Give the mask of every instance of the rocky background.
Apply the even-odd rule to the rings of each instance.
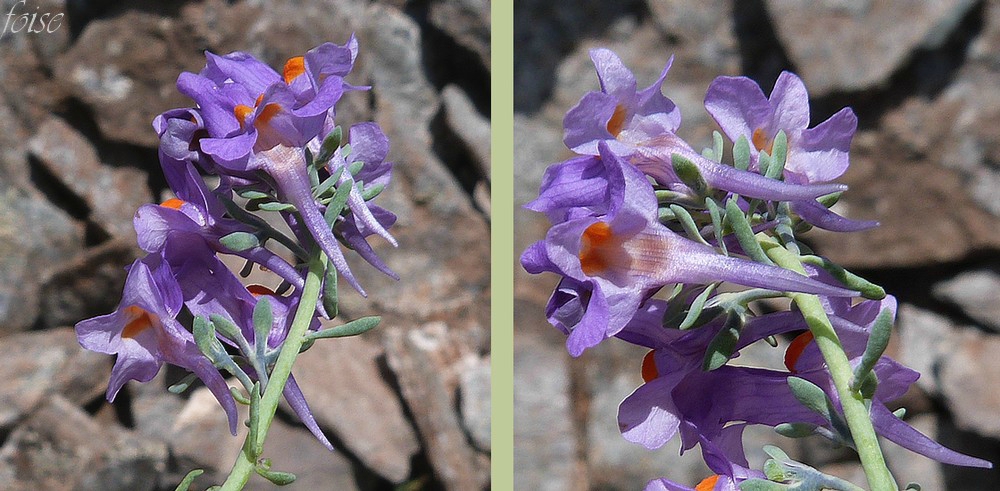
[[[199,466],[209,471],[191,489],[203,489],[227,474],[243,439],[230,437],[221,409],[204,387],[175,397],[164,389],[183,375],[165,369],[152,383],[128,385],[111,405],[103,397],[113,358],[81,350],[70,327],[80,319],[109,312],[117,305],[126,274],[122,268],[138,256],[131,218],[137,206],[167,197],[156,154],[157,138],[149,123],[161,111],[192,104],[173,87],[178,73],[202,68],[204,52],[248,51],[275,67],[325,40],[343,44],[355,31],[362,50],[349,82],[376,87],[372,92],[349,94],[337,108],[340,124],[373,120],[381,124],[393,143],[394,182],[379,201],[400,216],[392,231],[401,244],[397,250],[378,242],[379,253],[403,279],[396,283],[357,261],[352,268],[371,294],[367,300],[345,291],[341,310],[344,319],[382,314],[382,327],[361,337],[317,344],[294,370],[317,418],[338,451],[327,453],[287,411],[281,411],[265,450],[277,469],[300,474],[290,489],[311,490],[439,489],[474,490],[488,487],[490,451],[489,254],[489,140],[490,12],[487,0],[143,1],[3,0],[2,12],[64,14],[62,25],[50,33],[6,32],[0,39],[0,347],[0,490],[172,490],[187,471]],[[273,485],[256,477],[248,489],[271,489]]]
[[[515,2],[515,205],[520,205],[535,197],[544,167],[571,156],[561,142],[561,117],[586,91],[599,89],[587,51],[600,45],[614,49],[635,72],[641,88],[654,81],[671,54],[676,57],[663,91],[681,107],[684,118],[680,133],[697,148],[708,146],[714,125],[702,106],[704,92],[715,75],[749,75],[768,92],[783,68],[800,74],[811,93],[813,125],[847,105],[852,106],[861,120],[852,149],[852,166],[841,181],[851,186],[839,211],[857,219],[878,219],[883,226],[870,232],[845,235],[811,233],[810,242],[819,252],[884,286],[902,302],[892,354],[923,376],[903,401],[910,423],[950,447],[995,462],[1000,462],[1000,253],[1000,1],[929,0],[885,1],[719,0],[577,1],[519,0]],[[609,342],[573,360],[564,352],[564,336],[545,322],[543,308],[556,278],[550,275],[534,277],[517,268],[515,286],[515,484],[517,489],[639,489],[651,478],[664,476],[693,485],[709,474],[696,450],[677,458],[677,442],[654,453],[622,440],[616,426],[617,404],[641,383],[639,367],[644,350]],[[886,443],[887,460],[900,481],[918,481],[926,490],[1000,490],[1000,472],[946,467]],[[765,429],[747,433],[750,462],[758,467],[764,458],[759,446],[772,442],[821,469],[863,483],[863,475],[848,451],[833,449],[820,440],[788,441]],[[521,209],[515,211],[516,253],[545,234],[547,221]],[[766,348],[746,354],[753,361],[779,367],[783,350]]]

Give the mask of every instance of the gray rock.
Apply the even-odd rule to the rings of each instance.
[[[947,281],[935,286],[933,292],[936,297],[961,308],[964,313],[977,321],[982,325],[996,332],[1000,332],[1000,276],[993,270],[984,269],[964,272]]]
[[[297,491],[310,491],[324,489],[332,489],[348,491],[357,491],[360,486],[354,474],[352,463],[337,450],[329,451],[307,430],[301,427],[289,425],[277,419],[272,423],[265,448],[265,457],[272,459],[272,470],[290,472],[298,476],[294,482],[279,489]],[[259,476],[252,476],[245,490],[250,491],[271,491],[275,489],[275,485]]]
[[[478,450],[489,453],[491,446],[491,366],[489,357],[467,356],[460,362],[459,371],[459,393],[461,404],[461,413],[463,426]]]
[[[459,88],[454,85],[448,85],[442,90],[441,97],[445,112],[446,120],[449,126],[462,140],[471,151],[476,160],[479,172],[489,179],[490,171],[490,120],[478,113],[469,97]]]
[[[491,66],[490,53],[490,2],[486,0],[439,0],[431,3],[428,17],[432,25],[443,31],[453,38],[457,43],[476,54],[481,62],[488,70]]]
[[[166,468],[167,448],[160,442],[141,438],[118,426],[101,425],[81,409],[57,395],[50,398],[9,436],[0,451],[0,479],[8,485],[7,489],[84,490],[155,490],[158,486],[158,475]]]
[[[845,92],[858,91],[878,86],[887,82],[889,77],[908,60],[915,48],[935,48],[945,40],[969,9],[977,4],[973,0],[872,2],[823,2],[818,4],[801,0],[767,0],[767,8],[778,35],[789,55],[813,96],[822,96],[836,91]]]
[[[17,334],[4,338],[4,345],[8,352],[4,362],[0,367],[0,428],[9,428],[18,421],[27,416],[50,394],[59,394],[77,404],[90,402],[104,393],[110,374],[110,357],[82,349],[78,344],[74,330],[67,328]]]
[[[950,320],[937,314],[904,303],[899,307],[897,325],[899,336],[900,352],[897,358],[904,365],[920,373],[922,377],[915,383],[930,395],[935,396],[939,395],[941,390],[939,376],[941,365],[951,351],[951,337],[956,328]]]
[[[847,268],[881,268],[893,266],[913,266],[955,261],[978,249],[1000,246],[1000,228],[996,218],[980,206],[969,193],[965,178],[959,171],[943,167],[933,158],[917,158],[902,151],[883,135],[872,132],[863,132],[856,135],[852,149],[851,167],[839,181],[850,186],[836,210],[843,215],[856,219],[878,220],[882,226],[871,230],[850,234],[836,233],[815,229],[809,232],[809,238],[821,253]],[[949,206],[939,206],[946,201]]]
[[[513,423],[514,441],[514,488],[553,491],[577,488],[585,484],[585,476],[581,476],[579,471],[583,463],[577,460],[582,447],[577,438],[570,389],[570,377],[567,354],[562,346],[548,342],[541,334],[537,320],[526,319],[525,327],[517,331],[514,340],[514,419]]]
[[[195,468],[203,468],[207,473],[198,479],[221,482],[228,473],[239,452],[247,433],[247,427],[238,423],[236,437],[230,433],[226,413],[212,393],[205,387],[200,387],[194,390],[178,412],[173,414],[171,427],[167,442],[183,473]],[[247,406],[237,405],[239,412],[238,422],[248,419]],[[239,386],[234,381],[230,386]]]
[[[40,323],[48,327],[74,324],[83,319],[112,312],[119,303],[127,274],[125,267],[131,264],[140,252],[133,241],[125,239],[113,239],[99,246],[89,249],[61,266],[53,272],[41,289],[40,302],[41,306]]]
[[[739,69],[740,58],[733,17],[733,2],[729,0],[714,0],[706,2],[694,2],[679,0],[647,0],[647,5],[656,24],[668,35],[676,38],[677,49],[686,53],[704,67],[716,70],[719,74],[732,73]]]
[[[152,197],[146,183],[146,172],[132,168],[110,168],[102,165],[94,149],[85,137],[60,119],[50,118],[41,124],[37,133],[28,143],[29,151],[54,178],[87,204],[90,209],[90,219],[101,226],[109,235],[134,241],[133,216],[138,207],[151,201]]]
[[[70,49],[57,58],[54,76],[67,87],[71,94],[85,103],[93,113],[103,137],[109,140],[150,147],[158,146],[158,138],[150,125],[156,115],[170,108],[186,106],[191,103],[174,88],[177,75],[184,70],[196,70],[203,65],[203,59],[194,44],[171,19],[139,10],[130,10],[118,15],[97,19],[89,22]]]
[[[393,483],[400,483],[410,476],[410,459],[421,449],[416,434],[405,416],[398,396],[383,377],[379,365],[383,353],[379,346],[362,337],[349,338],[320,341],[297,359],[293,374],[320,426],[329,429],[364,465]],[[283,403],[286,411],[291,410]]]
[[[469,443],[455,408],[457,404],[456,393],[459,381],[455,368],[461,358],[466,355],[447,325],[440,322],[433,322],[406,330],[394,329],[388,332],[385,344],[388,365],[396,375],[403,395],[412,413],[429,461],[438,479],[449,489],[487,489],[490,475],[488,456],[474,449]]]
[[[26,329],[33,324],[38,314],[38,292],[47,275],[59,264],[82,249],[83,227],[77,224],[64,212],[50,203],[34,189],[0,182],[0,250],[6,251],[0,262],[0,333],[10,333]]]
[[[940,372],[941,391],[947,405],[954,417],[956,425],[961,429],[974,431],[978,434],[1000,439],[1000,421],[996,417],[996,408],[1000,406],[1000,392],[987,389],[1000,385],[1000,366],[995,361],[997,351],[1000,347],[1000,336],[986,334],[970,329],[957,331],[948,341],[950,354],[942,360]]]

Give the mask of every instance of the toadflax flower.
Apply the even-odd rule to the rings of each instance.
[[[137,210],[134,221],[139,247],[148,253],[161,252],[170,232],[181,231],[198,234],[217,252],[232,253],[263,266],[300,290],[303,283],[302,273],[282,258],[261,244],[238,251],[231,251],[221,243],[221,238],[235,232],[252,233],[257,232],[248,225],[224,216],[225,210],[213,192],[209,190],[192,165],[186,162],[176,162],[173,188],[177,196],[158,205],[150,204],[144,205]]]
[[[771,153],[774,139],[782,130],[787,138],[787,152],[784,175],[786,181],[802,184],[812,184],[832,181],[844,174],[849,164],[849,148],[858,123],[857,117],[850,108],[844,108],[814,128],[809,128],[810,112],[808,94],[802,80],[792,73],[785,71],[779,75],[770,97],[765,97],[757,83],[746,77],[717,77],[710,86],[705,96],[705,108],[732,142],[744,136],[750,144],[751,167],[756,168],[760,152]],[[812,199],[797,199],[792,204],[793,210],[808,222],[821,228],[834,231],[859,231],[877,226],[878,222],[850,220],[835,214]]]
[[[653,349],[642,362],[642,375],[646,382],[623,401],[619,409],[619,426],[625,439],[652,449],[663,445],[679,432],[685,450],[704,440],[717,441],[731,422],[775,426],[782,423],[806,423],[823,427],[832,435],[831,423],[802,405],[789,388],[787,379],[792,374],[818,385],[839,408],[839,397],[821,356],[808,335],[792,343],[785,358],[790,372],[728,365],[706,373],[701,368],[706,349],[721,327],[721,322],[714,322],[693,331],[664,330],[661,319],[667,307],[662,300],[649,302],[617,336],[621,338]],[[935,442],[895,416],[886,408],[886,404],[902,396],[920,375],[883,355],[873,368],[879,382],[872,401],[871,412],[875,429],[880,435],[912,451],[944,463],[975,467],[992,467],[988,462],[955,452]],[[889,296],[881,301],[870,300],[851,306],[850,299],[834,297],[825,300],[830,317],[849,357],[857,363],[866,346],[871,327],[880,311],[895,313],[895,299]],[[741,332],[735,352],[769,336],[806,329],[805,321],[798,312],[782,311],[750,319]]]
[[[163,363],[169,363],[191,371],[201,379],[226,411],[231,432],[236,435],[237,413],[235,402],[224,379],[210,361],[198,348],[191,333],[182,327],[175,319],[182,306],[181,288],[169,270],[163,266],[159,256],[152,255],[134,262],[129,270],[121,302],[113,313],[77,322],[75,329],[80,343],[84,348],[101,353],[117,355],[107,393],[108,400],[112,401],[127,380],[150,381],[158,372]]]
[[[307,229],[337,270],[359,293],[365,293],[351,272],[331,228],[324,219],[320,204],[313,195],[304,149],[309,142],[321,136],[336,103],[345,91],[356,89],[342,80],[350,70],[358,47],[353,37],[345,47],[327,43],[313,49],[303,56],[290,59],[280,74],[247,53],[236,52],[223,56],[206,53],[208,62],[200,74],[182,73],[178,79],[178,89],[197,103],[207,135],[197,140],[200,151],[211,159],[220,173],[275,191],[280,199],[294,206],[301,218],[301,225]],[[376,218],[362,214],[359,223],[395,245],[395,241]],[[178,131],[189,132],[191,128],[175,125]],[[258,178],[258,170],[266,174],[266,179]]]
[[[529,273],[554,272],[573,279],[575,285],[584,290],[578,293],[579,298],[589,298],[577,325],[571,329],[567,343],[570,353],[575,356],[622,330],[646,296],[664,285],[675,283],[705,284],[720,281],[767,289],[850,296],[856,292],[820,282],[782,268],[719,254],[714,249],[679,236],[657,220],[657,202],[651,185],[640,172],[620,159],[602,142],[599,146],[601,159],[606,167],[609,210],[606,215],[580,217],[552,226],[544,240],[533,244],[521,257],[522,264]]]
[[[704,479],[692,488],[665,478],[656,479],[649,482],[644,491],[735,491],[739,489],[739,483],[752,478],[764,478],[764,472],[749,469],[742,443],[742,436],[745,425],[735,424],[725,428],[714,442],[701,437],[700,442],[704,462],[714,474]]]
[[[567,112],[564,121],[566,146],[578,153],[598,156],[598,143],[605,142],[611,152],[633,164],[665,186],[674,186],[682,183],[673,170],[671,162],[674,153],[683,155],[695,165],[709,186],[755,198],[779,200],[814,198],[846,189],[843,185],[801,185],[768,179],[755,172],[743,171],[702,157],[674,134],[680,125],[681,118],[677,106],[659,92],[670,65],[669,61],[658,80],[648,88],[637,92],[635,77],[614,53],[605,49],[594,49],[591,53],[603,90],[586,94],[579,103]]]

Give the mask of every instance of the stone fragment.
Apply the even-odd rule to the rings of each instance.
[[[522,327],[516,331],[514,339],[514,469],[514,489],[575,489],[582,479],[577,470],[583,465],[578,459],[580,444],[576,437],[570,388],[568,357],[560,345],[552,343],[538,331],[531,328],[539,329],[537,320],[526,319]],[[515,309],[516,314],[526,309]]]
[[[488,181],[490,174],[490,152],[491,144],[489,119],[479,114],[469,97],[461,89],[454,85],[448,85],[443,89],[441,96],[448,125],[462,140],[475,158],[478,172]]]
[[[1000,335],[989,334],[969,328],[960,328],[946,318],[905,304],[900,311],[900,324],[902,351],[899,358],[902,363],[921,373],[918,385],[932,395],[937,395],[944,401],[959,428],[994,438],[1000,437],[1000,425],[993,410],[1000,402],[1000,392],[982,389],[1000,383],[1000,367],[994,361],[996,350],[1000,349]]]
[[[96,152],[86,138],[60,119],[50,118],[41,124],[37,133],[28,143],[29,150],[51,176],[57,180],[71,192],[84,201],[90,210],[90,219],[103,228],[109,235],[134,241],[133,216],[138,207],[153,200],[146,182],[146,172],[132,168],[110,168],[102,165]]]
[[[9,436],[0,450],[0,481],[5,482],[5,489],[21,490],[42,489],[54,491],[71,490],[119,490],[152,491],[159,488],[158,474],[166,469],[168,451],[162,442],[141,438],[119,426],[100,425],[81,409],[56,394],[50,398]]]
[[[876,268],[914,266],[955,261],[974,251],[1000,245],[1000,221],[979,205],[970,194],[964,176],[958,171],[941,166],[932,158],[918,158],[908,155],[881,134],[862,132],[855,136],[851,154],[851,167],[839,181],[850,187],[833,211],[854,219],[879,221],[882,226],[866,231],[847,234],[814,229],[807,235],[820,253],[846,268]]]
[[[449,489],[487,489],[490,475],[488,456],[474,449],[469,443],[457,412],[456,390],[459,383],[455,365],[465,354],[446,324],[439,322],[434,322],[408,329],[393,329],[387,333],[385,344],[388,365],[396,376],[402,393],[412,413],[429,461],[438,479]]]
[[[778,36],[813,97],[821,96],[836,92],[852,92],[872,88],[886,83],[891,75],[905,63],[917,48],[934,48],[943,43],[965,15],[977,2],[970,0],[954,0],[946,1],[924,0],[884,2],[825,2],[818,4],[802,0],[767,0],[766,5]]]
[[[237,435],[233,436],[230,432],[226,413],[213,394],[205,387],[199,387],[192,392],[189,398],[178,412],[173,413],[173,421],[168,440],[171,451],[182,469],[206,468],[206,481],[223,479],[234,461],[246,436],[247,428],[242,424],[237,424]],[[238,422],[242,422],[248,418],[247,406],[237,405],[239,412]],[[239,386],[234,381],[230,386]]]
[[[30,414],[50,394],[59,394],[76,404],[85,404],[102,395],[105,391],[110,373],[110,357],[82,349],[79,345],[74,331],[68,327],[13,335],[3,339],[6,352],[4,362],[0,367],[0,428],[6,429]]]
[[[691,2],[679,0],[647,0],[646,3],[656,24],[670,36],[675,37],[678,45],[676,51],[682,51],[684,56],[693,58],[703,67],[714,69],[721,74],[734,72],[739,69],[740,59],[739,47],[734,34],[733,0],[717,0],[697,2]]]
[[[383,377],[379,364],[383,351],[363,336],[329,340],[321,340],[297,359],[293,373],[318,423],[344,444],[345,449],[357,457],[364,465],[393,483],[402,483],[410,474],[410,460],[421,449],[417,436],[407,419],[398,396]],[[292,410],[283,403],[285,411]]]
[[[140,252],[134,242],[121,238],[117,238],[85,251],[53,272],[41,289],[40,298],[41,311],[40,318],[41,325],[48,327],[73,324],[84,319],[113,312],[119,302],[127,274],[126,267],[130,265]]]
[[[159,139],[150,126],[155,116],[168,109],[191,105],[190,101],[175,89],[176,76],[183,71],[196,71],[205,63],[197,45],[187,32],[177,28],[173,20],[148,11],[128,10],[115,15],[98,18],[89,22],[69,49],[58,57],[54,72],[55,77],[65,85],[74,97],[78,98],[90,109],[103,137],[113,141],[148,147],[156,147]]]
[[[272,460],[272,470],[294,473],[297,479],[292,483],[279,489],[293,491],[308,491],[328,489],[334,490],[355,491],[362,489],[356,476],[351,462],[335,448],[332,452],[325,447],[307,430],[300,426],[292,426],[279,419],[275,419],[268,433],[268,437],[264,447],[264,457]],[[245,491],[273,491],[276,485],[258,476],[252,476]]]
[[[0,251],[5,251],[0,260],[0,335],[24,330],[32,326],[38,314],[40,286],[55,266],[66,260],[82,249],[83,237],[83,227],[78,225],[64,212],[53,205],[32,188],[0,181]]]
[[[984,326],[996,332],[1000,332],[1000,276],[994,270],[982,269],[964,272],[947,281],[935,286],[933,292],[936,297],[959,307],[964,313]]]
[[[490,55],[490,2],[486,0],[440,0],[431,2],[428,17],[432,25],[448,34],[461,46],[475,53],[481,63],[488,70],[491,64]]]
[[[491,369],[489,357],[467,356],[459,363],[459,395],[461,403],[460,407],[463,425],[477,449],[484,452],[489,452],[491,447]]]

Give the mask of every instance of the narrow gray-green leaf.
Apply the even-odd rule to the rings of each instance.
[[[721,162],[724,156],[724,141],[721,133],[717,131],[713,131],[713,143],[714,161]]]
[[[761,263],[773,265],[774,264],[771,260],[764,252],[757,240],[750,224],[743,212],[739,207],[735,199],[731,199],[727,202],[726,209],[726,219],[733,230],[744,252],[754,260]]]
[[[317,331],[308,332],[305,336],[307,340],[313,340],[354,336],[364,333],[378,326],[381,319],[378,315],[360,318],[341,325]]]
[[[672,166],[679,179],[687,186],[699,195],[707,195],[709,188],[707,183],[703,178],[699,169],[692,161],[681,155],[675,153],[672,156]]]
[[[716,201],[711,198],[706,198],[705,203],[710,215],[717,244],[721,248],[724,255],[728,255],[728,251],[724,239],[723,221],[722,218],[721,209]]]
[[[353,185],[353,180],[349,176],[337,189],[327,206],[324,217],[329,226],[333,227],[335,220],[342,212],[346,203]]]
[[[204,473],[204,470],[200,469],[194,469],[185,475],[185,476],[175,489],[175,491],[187,491],[195,479]]]
[[[834,420],[834,416],[831,410],[832,404],[826,395],[820,387],[805,379],[799,377],[791,376],[787,378],[787,382],[793,394],[804,406],[820,415],[825,419],[832,422]]]
[[[705,245],[709,245],[707,241],[701,235],[693,218],[685,208],[675,204],[671,204],[669,208],[672,211],[679,221],[685,232],[689,237],[691,239],[699,242]]]
[[[748,139],[744,136],[740,136],[734,144],[733,150],[734,158],[734,167],[740,170],[744,170],[745,171],[749,169],[750,161],[750,147]]]
[[[335,318],[339,312],[338,281],[337,272],[331,264],[326,270],[324,279],[322,297],[322,303],[329,319]]]
[[[236,231],[219,238],[219,242],[225,247],[231,251],[236,252],[241,252],[252,248],[259,247],[261,243],[258,237],[254,234],[248,232]]]
[[[701,316],[706,302],[715,289],[718,284],[716,283],[711,283],[695,298],[688,310],[687,314],[679,326],[679,330],[686,330],[692,327],[694,327]]]
[[[787,152],[787,138],[783,130],[775,136],[772,147],[770,162],[765,176],[774,179],[780,179],[784,170]]]
[[[297,211],[294,205],[288,203],[272,202],[267,203],[261,203],[257,205],[260,210],[274,212],[293,212]]]
[[[738,341],[742,325],[742,317],[734,311],[730,311],[727,317],[725,324],[718,334],[713,338],[706,350],[702,368],[705,371],[711,371],[719,368],[726,364],[732,356]]]

